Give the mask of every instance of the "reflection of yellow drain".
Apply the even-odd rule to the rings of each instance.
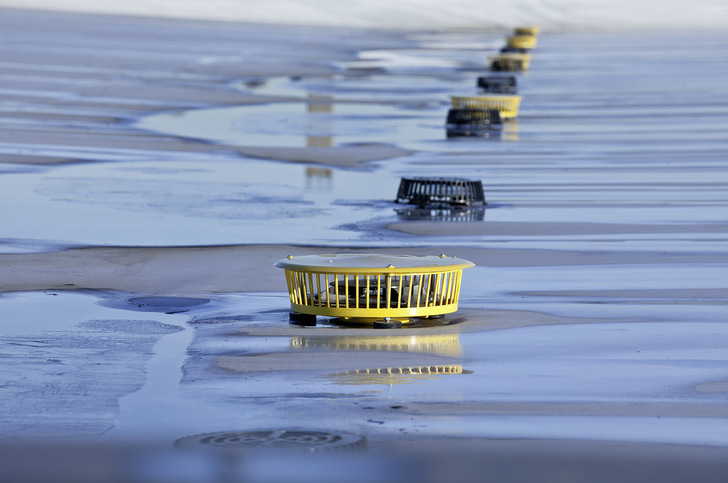
[[[308,166],[305,171],[305,187],[306,191],[310,192],[327,193],[332,191],[333,181],[333,171],[329,169],[313,167]]]
[[[445,334],[439,335],[390,336],[386,337],[354,336],[337,337],[315,336],[292,337],[290,343],[291,348],[298,349],[317,349],[343,351],[383,351],[406,352],[436,354],[446,356],[457,357],[461,355],[461,351],[458,334]]]
[[[462,269],[474,266],[471,262],[453,257],[439,256],[397,256],[366,254],[336,254],[328,255],[290,256],[276,263],[276,267],[284,269],[293,314],[318,315],[348,319],[354,322],[372,323],[381,320],[398,320],[406,322],[412,317],[429,317],[455,312],[458,307]]]
[[[507,141],[519,141],[519,125],[517,119],[513,119],[509,122],[504,124],[504,128],[501,133],[501,139]]]
[[[458,374],[463,374],[463,370],[461,365],[438,365],[436,366],[422,366],[398,367],[375,369],[364,369],[354,370],[331,374],[326,377],[336,379],[338,383],[345,384],[359,385],[376,383],[393,385],[394,384],[404,384],[423,379],[431,379],[435,376]]]

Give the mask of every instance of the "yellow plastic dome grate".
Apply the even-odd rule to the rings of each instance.
[[[509,47],[521,49],[534,49],[537,43],[537,38],[532,35],[514,35],[506,38],[506,45]]]
[[[327,255],[290,256],[277,262],[274,266],[284,269],[292,313],[343,318],[355,322],[372,322],[392,319],[407,323],[412,318],[422,318],[447,314],[457,311],[463,269],[474,266],[471,262],[453,257],[439,256],[398,256],[367,254],[337,254]]]
[[[517,117],[522,97],[514,95],[492,95],[490,96],[452,96],[451,101],[453,109],[486,110],[498,110],[502,119],[511,119]]]

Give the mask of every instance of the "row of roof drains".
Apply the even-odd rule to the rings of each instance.
[[[409,219],[436,218],[451,221],[478,221],[483,219],[483,210],[463,210],[467,208],[478,208],[486,205],[482,182],[460,178],[431,178],[402,178],[395,202],[417,207],[397,211],[400,216]],[[448,112],[446,123],[448,137],[475,136],[487,137],[503,129],[503,122],[517,118],[521,97],[517,95],[517,81],[515,75],[499,75],[479,76],[476,87],[489,95],[469,96],[452,96],[452,108]],[[489,59],[490,70],[520,72],[528,69],[530,61],[530,51],[535,47],[539,30],[536,26],[516,27],[513,35],[506,37],[506,44],[498,55]]]
[[[446,123],[446,133],[448,138],[472,136],[479,137],[498,137],[504,128],[504,124],[517,118],[522,97],[517,94],[517,80],[515,74],[498,74],[478,77],[476,85],[481,94],[472,96],[451,96],[451,108],[448,113]],[[513,35],[506,37],[506,45],[500,49],[500,54],[489,58],[489,69],[495,72],[523,72],[529,69],[532,50],[537,44],[538,26],[516,27]]]
[[[396,328],[423,319],[438,319],[457,311],[462,270],[475,265],[467,260],[445,256],[421,256],[350,253],[344,254],[289,256],[276,263],[276,267],[284,269],[291,305],[290,322],[299,325],[316,325],[317,316],[332,317],[340,322],[369,325],[378,328]],[[458,178],[405,177],[401,180],[395,203],[409,205],[404,214],[414,217],[436,213],[450,213],[448,220],[466,213],[477,213],[481,220],[486,202],[481,181]],[[493,95],[452,98],[453,107],[448,114],[448,129],[460,129],[469,135],[473,132],[494,129],[506,120],[517,116],[520,99],[516,94],[516,80],[514,76],[493,76],[478,78],[478,87]],[[528,53],[510,51],[516,49],[534,48],[537,27],[516,28],[515,36],[509,37],[501,55],[491,60],[491,70],[526,70]],[[383,369],[374,369],[378,376]]]

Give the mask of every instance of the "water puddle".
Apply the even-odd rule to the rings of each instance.
[[[299,102],[281,102],[156,114],[142,119],[136,125],[142,129],[237,146],[328,147],[379,143],[420,150],[460,150],[463,146],[447,143],[448,135],[444,127],[451,95],[475,95],[475,76],[468,69],[483,72],[487,70],[487,58],[478,42],[479,50],[457,49],[463,41],[439,43],[431,38],[429,48],[406,50],[361,52],[358,59],[342,65],[342,74],[325,77],[247,79],[236,83],[232,86],[259,96],[294,98]],[[479,139],[517,139],[517,127],[513,123],[505,129],[509,136],[493,133]],[[471,40],[467,47],[476,49]]]
[[[196,159],[179,159],[168,162],[147,161],[69,165],[55,168],[49,173],[20,173],[0,178],[0,188],[9,193],[22,189],[24,199],[13,212],[0,215],[4,230],[9,237],[0,247],[5,252],[39,251],[52,242],[39,243],[33,240],[62,240],[66,244],[125,245],[189,245],[249,243],[289,243],[294,232],[297,240],[351,240],[351,233],[337,227],[384,215],[396,219],[394,199],[396,195],[399,178],[368,171],[336,170],[327,168],[207,155]],[[93,220],[92,223],[66,223],[71,219]]]
[[[144,129],[186,137],[210,140],[217,143],[239,146],[307,147],[325,147],[370,144],[387,144],[407,146],[408,142],[426,142],[433,139],[443,139],[445,135],[444,122],[446,109],[438,102],[408,108],[389,104],[332,102],[318,100],[314,102],[287,102],[194,110],[181,112],[157,114],[142,119],[137,126]]]
[[[472,76],[452,72],[436,76],[414,75],[394,75],[359,73],[350,73],[327,77],[306,77],[300,78],[274,77],[256,82],[252,85],[250,81],[242,81],[233,85],[244,91],[263,96],[277,96],[295,98],[301,100],[314,99],[328,99],[332,101],[423,104],[432,103],[448,97],[453,91],[472,92]]]

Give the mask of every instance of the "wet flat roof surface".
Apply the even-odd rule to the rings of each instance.
[[[230,25],[194,31],[203,38],[193,48],[187,36],[193,24],[65,15],[14,12],[0,20],[8,47],[0,53],[0,99],[4,130],[0,134],[0,255],[0,397],[0,439],[31,460],[68,444],[69,462],[93,449],[109,465],[88,474],[134,481],[246,480],[287,481],[306,475],[321,482],[321,467],[342,481],[352,467],[365,477],[472,481],[486,469],[548,481],[550,471],[567,469],[592,481],[637,477],[646,481],[724,480],[728,429],[726,222],[728,172],[726,35],[714,33],[542,33],[528,73],[519,74],[520,116],[495,137],[447,139],[444,125],[450,96],[477,93],[475,82],[506,33],[472,32],[432,35],[422,44],[401,34],[318,32],[324,39],[346,38],[346,45],[306,44],[292,50],[267,32]],[[464,272],[458,313],[388,331],[321,318],[315,327],[290,325],[285,279],[272,264],[290,254],[355,253],[459,256],[477,264]],[[193,451],[183,465],[174,443],[190,436],[235,433],[234,439],[328,441],[342,435],[361,435],[346,464],[324,455],[318,460],[260,452],[257,459]],[[481,178],[489,206],[473,217],[430,212],[407,214],[393,201],[402,176]],[[270,53],[244,52],[222,38],[270,41]],[[84,481],[58,457],[47,465]],[[102,46],[88,43],[97,33],[100,24],[106,32]],[[281,461],[296,462],[301,473],[287,472]],[[24,451],[40,441],[48,451]],[[311,31],[290,32],[304,39]]]

